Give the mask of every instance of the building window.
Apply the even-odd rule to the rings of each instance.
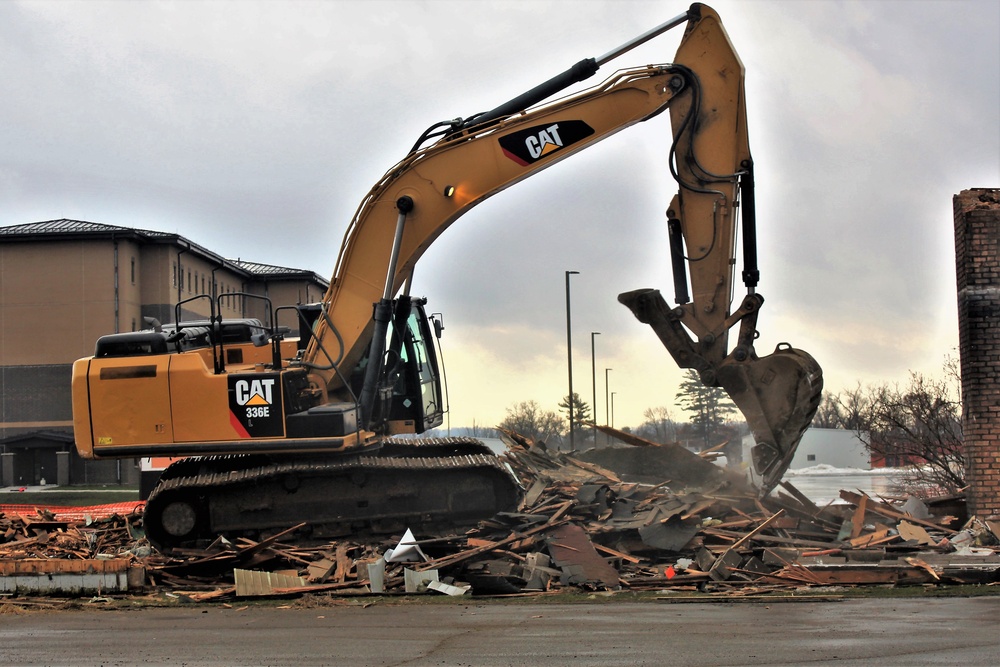
[[[814,454],[808,454],[807,457],[807,461],[815,461],[816,459],[816,455]]]
[[[177,273],[177,265],[175,262],[172,266],[173,271],[172,273],[172,277],[173,287],[177,287],[178,274]]]
[[[135,272],[135,258],[133,257],[131,258],[130,267],[131,283],[134,285],[136,281]]]
[[[189,269],[187,272],[187,281],[188,291],[190,294],[191,290],[191,272]]]

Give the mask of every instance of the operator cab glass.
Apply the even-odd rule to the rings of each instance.
[[[375,422],[388,422],[391,433],[419,433],[441,425],[446,408],[442,399],[442,383],[434,341],[434,335],[424,309],[425,300],[402,297],[397,302],[395,316],[390,324],[387,336],[383,369],[375,410]],[[364,374],[361,369],[369,362],[366,354],[351,380],[356,391],[360,391],[360,381]]]

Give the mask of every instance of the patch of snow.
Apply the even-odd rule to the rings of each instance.
[[[813,466],[796,469],[790,469],[786,471],[785,476],[793,477],[796,476],[842,476],[846,475],[857,476],[890,476],[903,475],[907,473],[909,469],[903,468],[875,468],[871,469],[851,468],[841,468],[832,466],[828,464],[818,464]]]

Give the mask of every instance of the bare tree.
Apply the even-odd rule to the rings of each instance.
[[[859,385],[855,390],[842,393],[833,399],[837,404],[841,425],[856,432],[874,458],[881,458],[888,466],[912,466],[905,489],[916,495],[927,495],[935,492],[958,493],[965,487],[961,417],[961,405],[952,375],[940,380],[930,378],[919,373],[911,373],[909,383],[904,386],[884,384],[863,388]]]
[[[648,439],[663,443],[675,441],[677,437],[677,425],[673,420],[669,408],[664,406],[645,408],[643,415],[645,421],[639,428],[639,433]]]
[[[870,391],[859,383],[852,389],[843,391],[839,394],[833,395],[825,392],[813,420],[812,425],[819,428],[838,428],[857,431],[867,429],[869,418],[868,416],[872,409]]]
[[[841,417],[840,410],[840,404],[837,397],[827,392],[823,392],[822,397],[812,421],[812,427],[819,428],[844,428]]]
[[[565,421],[560,415],[553,411],[544,411],[535,400],[530,400],[517,403],[506,410],[506,416],[498,428],[513,431],[536,442],[543,442],[550,446],[558,446],[561,442],[561,436],[563,425]]]

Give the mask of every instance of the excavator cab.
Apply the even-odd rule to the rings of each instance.
[[[387,434],[421,433],[441,425],[447,408],[444,403],[442,381],[435,344],[439,329],[432,330],[424,308],[427,300],[402,296],[394,301],[393,316],[389,326],[375,401],[369,423],[373,430]],[[369,357],[367,353],[359,363],[352,376],[352,388],[357,396],[361,392]]]

